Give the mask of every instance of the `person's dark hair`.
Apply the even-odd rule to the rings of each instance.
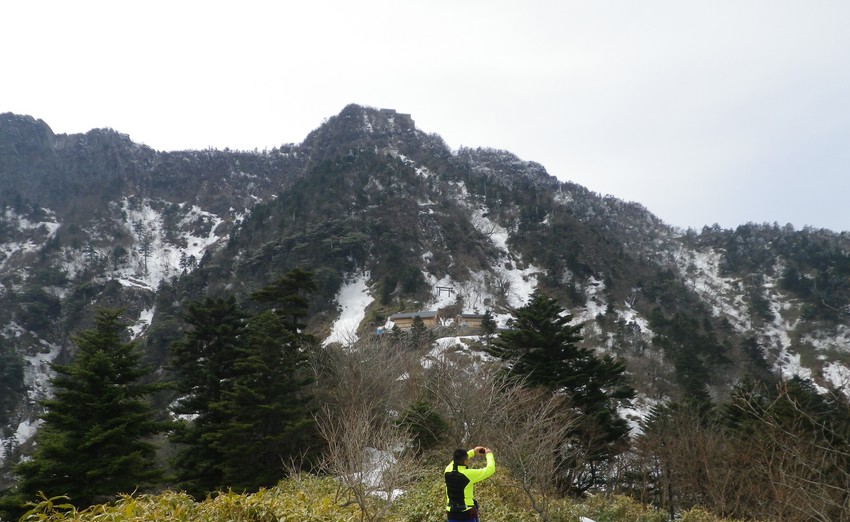
[[[453,455],[453,461],[457,464],[463,464],[468,457],[468,453],[466,449],[458,449],[454,450]]]

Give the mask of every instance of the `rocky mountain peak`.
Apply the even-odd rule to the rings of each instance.
[[[0,116],[0,146],[6,147],[15,146],[19,146],[37,143],[49,144],[54,136],[54,134],[50,127],[42,120],[26,115],[19,115],[11,113],[2,113]]]
[[[373,149],[399,152],[420,138],[411,115],[399,113],[392,109],[376,109],[353,104],[349,104],[337,115],[330,118],[318,128],[309,134],[303,143],[303,147],[312,155],[320,159],[326,159],[345,154],[352,150]]]

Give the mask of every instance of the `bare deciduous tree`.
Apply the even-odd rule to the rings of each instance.
[[[735,404],[758,422],[759,436],[754,439],[759,445],[756,453],[762,457],[754,462],[757,473],[768,479],[771,498],[769,515],[784,520],[833,521],[850,521],[850,452],[847,448],[850,432],[812,414],[811,410],[801,406],[798,400],[788,390],[785,383],[780,383],[778,396],[766,406],[753,394],[746,395]],[[771,412],[784,410],[790,412],[780,418]],[[835,396],[834,401],[843,404],[843,400]]]
[[[685,406],[670,409],[653,421],[636,443],[637,461],[644,474],[644,493],[655,492],[643,499],[666,507],[673,513],[677,510],[699,505],[725,516],[792,522],[815,521],[850,521],[850,454],[846,442],[850,440],[845,401],[840,398],[824,399],[820,405],[802,405],[800,394],[789,393],[784,382],[780,384],[776,393],[768,395],[754,390],[743,391],[730,403],[735,422]]]
[[[447,439],[457,447],[463,447],[480,444],[496,434],[503,427],[498,424],[496,412],[502,407],[501,400],[502,391],[509,386],[505,378],[498,373],[497,369],[488,367],[468,357],[452,357],[452,353],[446,353],[434,361],[427,372],[425,385],[429,394],[444,413],[449,429]]]
[[[376,415],[374,406],[362,402],[348,410],[325,408],[317,418],[318,431],[328,445],[320,468],[338,479],[340,486],[340,496],[345,504],[355,503],[361,510],[361,520],[374,521],[382,519],[392,502],[402,489],[422,474],[422,466],[411,452],[406,451],[410,444],[410,437],[387,420],[385,416]]]
[[[411,450],[411,436],[396,425],[395,419],[414,399],[409,390],[413,375],[420,366],[415,354],[402,349],[390,336],[366,339],[348,346],[332,345],[324,348],[314,361],[320,397],[324,407],[316,419],[319,432],[327,444],[321,465],[324,471],[338,478],[344,503],[355,503],[361,509],[361,520],[380,520],[392,500],[407,483],[421,475],[421,464]]]
[[[416,355],[403,349],[401,345],[393,340],[392,336],[387,335],[382,337],[368,338],[350,346],[329,345],[316,354],[313,364],[316,377],[318,398],[322,403],[340,411],[359,410],[366,406],[373,408],[376,415],[386,415],[390,412],[402,411],[411,401],[408,388],[416,385],[408,382],[419,370],[420,366]]]
[[[549,520],[549,502],[558,496],[557,481],[559,462],[558,453],[568,450],[564,445],[577,422],[577,417],[565,397],[521,386],[501,389],[500,400],[501,407],[496,410],[494,420],[503,428],[494,434],[493,445],[499,450],[499,462],[510,470],[521,485],[523,492],[544,522]]]

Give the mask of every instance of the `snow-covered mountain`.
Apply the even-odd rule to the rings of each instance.
[[[90,325],[96,306],[124,307],[130,336],[139,340],[151,363],[163,367],[170,343],[180,334],[182,309],[188,301],[225,292],[243,296],[295,267],[310,268],[318,281],[309,328],[325,341],[347,344],[386,324],[393,313],[441,309],[446,317],[491,310],[501,324],[538,289],[558,298],[584,326],[584,344],[624,359],[640,396],[639,407],[700,390],[720,398],[743,376],[761,372],[809,377],[824,389],[845,389],[850,375],[847,362],[850,295],[850,240],[844,233],[749,223],[730,231],[714,227],[684,231],[669,227],[638,204],[595,194],[576,184],[560,182],[538,164],[522,160],[508,152],[485,149],[450,150],[439,136],[419,131],[410,115],[351,105],[308,135],[304,142],[263,151],[153,151],[112,130],[94,130],[82,135],[55,135],[45,123],[27,116],[0,114],[0,424],[4,425],[0,460],[25,449],[37,425],[38,401],[48,395],[49,363],[73,356],[72,334]],[[456,330],[435,349],[457,342]]]

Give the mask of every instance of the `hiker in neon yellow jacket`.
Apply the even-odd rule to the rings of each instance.
[[[446,487],[446,508],[448,521],[473,521],[478,522],[478,504],[474,497],[474,484],[491,476],[495,471],[495,459],[492,451],[488,448],[479,446],[471,450],[455,449],[453,456],[453,460],[449,463],[444,472]],[[486,456],[487,464],[485,468],[475,469],[468,468],[469,459],[477,455]]]

